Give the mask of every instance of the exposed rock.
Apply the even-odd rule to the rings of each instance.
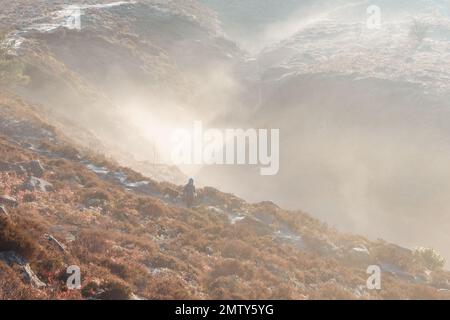
[[[140,297],[133,293],[132,293],[129,298],[129,300],[145,300],[144,298]]]
[[[64,245],[59,242],[55,237],[49,234],[45,234],[45,236],[44,237],[51,242],[56,244],[59,249],[64,253],[67,253],[67,251]]]
[[[413,280],[416,282],[422,284],[428,283],[428,278],[423,274],[419,274],[415,276],[414,275]]]
[[[135,182],[124,182],[123,185],[124,186],[129,189],[137,191],[141,192],[139,191],[142,189],[143,189],[147,188],[150,184],[150,182],[148,181],[139,181]]]
[[[155,182],[151,181],[141,181],[143,182],[131,183],[126,183],[124,186],[128,188],[133,190],[133,191],[147,195],[151,195],[153,196],[159,193],[159,188],[157,184]]]
[[[276,232],[275,233],[275,239],[277,239],[286,243],[288,243],[300,250],[304,250],[305,248],[306,247],[302,237],[292,230],[287,226],[282,226],[282,228]]]
[[[205,253],[210,256],[214,254],[214,250],[211,246],[207,246],[205,249]]]
[[[11,170],[11,164],[6,162],[0,161],[0,172],[12,171]]]
[[[19,175],[28,174],[38,177],[42,177],[45,171],[39,160],[32,160],[34,161],[16,163],[0,162],[0,171],[7,172],[15,172]]]
[[[3,196],[0,196],[0,205],[3,205],[7,207],[17,207],[18,205],[18,201],[14,198],[10,196],[5,195],[1,195]]]
[[[212,206],[208,206],[207,209],[217,214],[225,214],[225,211],[220,208]]]
[[[39,160],[33,160],[26,165],[26,167],[34,176],[38,177],[42,177],[45,171]]]
[[[389,273],[394,276],[401,279],[412,282],[421,282],[417,278],[405,271],[400,267],[397,265],[393,263],[387,262],[381,262],[377,264],[380,266],[380,267],[383,273]]]
[[[27,281],[34,287],[38,289],[42,289],[46,287],[47,285],[39,279],[35,273],[34,273],[29,264],[26,264],[23,268],[25,281]]]
[[[4,261],[7,264],[11,266],[15,264],[17,264],[21,266],[23,266],[28,263],[26,261],[26,260],[15,253],[16,252],[10,251],[6,251],[4,252],[0,252],[0,260]]]
[[[414,278],[414,279],[416,282],[424,284],[429,283],[432,281],[431,271],[429,270],[425,270],[421,273],[417,274]]]
[[[245,216],[241,214],[232,213],[228,213],[228,218],[231,225],[235,225],[235,224],[240,222],[247,218]]]
[[[95,165],[91,163],[87,162],[86,164],[85,162],[86,167],[91,171],[97,174],[98,175],[103,176],[107,176],[110,172],[107,168]]]
[[[48,286],[38,278],[31,268],[28,262],[23,258],[12,251],[6,252],[0,252],[0,259],[6,263],[10,266],[12,266],[15,264],[19,265],[23,273],[23,277],[25,281],[29,283],[34,287],[38,289],[46,288],[44,287]]]
[[[32,149],[33,147],[33,145],[29,143],[24,142],[20,144],[22,145],[21,146],[24,148],[28,149]]]
[[[0,205],[0,216],[6,216],[8,217],[9,215],[6,209],[3,205]]]
[[[358,245],[358,246],[351,248],[348,252],[348,257],[351,262],[358,263],[370,264],[371,262],[371,256],[369,250],[363,245]]]
[[[21,165],[15,165],[13,166],[13,170],[17,175],[21,176],[22,175],[26,175],[27,173],[26,169]]]
[[[66,242],[70,242],[69,243],[74,241],[76,240],[76,236],[70,233],[66,234],[65,238]]]
[[[14,172],[19,175],[23,175],[27,173],[27,172],[24,167],[20,164],[9,163],[7,162],[1,161],[0,164],[0,172]]]
[[[90,198],[92,199],[88,199],[85,201],[85,205],[88,207],[93,207],[91,208],[100,207],[104,207],[106,204],[106,200],[104,199]]]
[[[52,184],[47,181],[43,179],[32,176],[32,177],[29,178],[27,182],[22,185],[21,189],[24,190],[32,191],[53,192],[54,188]]]

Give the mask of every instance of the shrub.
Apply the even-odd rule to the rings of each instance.
[[[372,246],[371,250],[372,254],[378,261],[382,261],[391,263],[396,265],[405,270],[412,271],[414,266],[413,257],[409,251],[400,247],[382,242],[378,242]]]
[[[110,195],[107,193],[99,189],[95,188],[93,188],[83,193],[82,198],[84,203],[90,200],[95,199],[106,201],[109,201],[110,199]]]
[[[425,22],[417,19],[413,19],[412,24],[409,31],[409,37],[414,41],[418,41],[416,42],[420,43],[427,37],[429,30],[430,26]]]
[[[5,86],[14,86],[21,83],[26,83],[28,79],[24,74],[25,66],[22,62],[18,60],[15,56],[11,55],[12,46],[5,42],[5,34],[0,34],[0,85]]]
[[[236,260],[232,259],[225,259],[225,260],[217,264],[211,273],[212,278],[217,278],[225,276],[238,276],[241,278],[252,278],[252,271],[247,266],[240,262]]]
[[[434,250],[435,249],[429,248],[420,247],[415,249],[413,254],[414,258],[414,261],[422,266],[431,270],[439,270],[443,268],[445,264],[445,259],[438,253]]]
[[[157,254],[156,256],[152,257],[146,261],[145,260],[145,264],[153,268],[165,268],[173,270],[183,270],[185,269],[183,264],[177,259],[173,257],[161,254]]]
[[[13,300],[34,299],[38,297],[33,296],[33,292],[23,283],[18,274],[17,274],[9,267],[4,263],[0,260],[0,300]]]
[[[103,266],[109,269],[111,273],[125,280],[129,277],[130,271],[128,266],[122,263],[116,262],[110,259],[105,258],[99,263]]]
[[[86,257],[90,253],[101,253],[105,252],[108,247],[107,243],[107,239],[111,236],[105,231],[95,230],[83,230],[77,237],[76,241],[73,244],[75,250],[79,252],[80,257]]]
[[[35,202],[37,199],[36,195],[32,193],[26,193],[23,197],[23,201],[28,203],[33,202]]]
[[[94,282],[92,281],[85,285],[81,290],[83,297],[88,298],[93,298],[103,300],[127,300],[131,297],[132,292],[129,286],[123,281],[115,278],[111,278],[101,283]]]
[[[36,261],[32,265],[33,271],[35,271],[41,280],[47,283],[51,283],[55,279],[59,281],[61,280],[61,274],[67,275],[65,266],[63,258],[60,255],[52,253],[48,254],[42,251],[39,256],[36,257]],[[65,277],[64,284],[65,284],[67,279]]]
[[[7,218],[0,218],[0,251],[13,251],[22,256],[28,259],[32,257],[37,253],[38,249],[37,245],[28,234],[22,231]]]
[[[335,283],[327,283],[320,285],[318,289],[313,292],[310,297],[313,300],[352,300],[357,298],[357,297],[345,289],[341,286]]]
[[[207,288],[208,290],[209,298],[217,300],[234,299],[238,300],[239,299],[244,299],[244,296],[242,294],[242,290],[240,290],[238,281],[235,277],[229,276],[227,277],[220,277],[215,279],[210,283],[209,283]]]
[[[221,255],[225,258],[231,258],[247,260],[252,259],[256,254],[255,249],[251,246],[244,242],[239,240],[231,240],[222,244],[221,249],[220,247]]]
[[[146,217],[155,217],[155,218],[159,217],[164,214],[164,212],[168,210],[161,201],[156,200],[148,198],[141,198],[138,200],[138,204],[137,209],[140,213],[142,215]]]
[[[118,280],[110,280],[104,284],[102,288],[103,292],[99,294],[98,298],[102,300],[128,300],[130,297],[132,293],[130,288],[124,281]]]
[[[171,276],[163,276],[153,277],[149,283],[149,286],[145,289],[144,295],[147,299],[156,300],[182,300],[191,299],[195,298],[183,282],[182,280],[177,277]]]

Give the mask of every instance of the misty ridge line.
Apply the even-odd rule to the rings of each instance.
[[[75,30],[80,31],[82,28],[82,18],[85,14],[85,10],[94,9],[106,9],[126,5],[132,5],[138,2],[131,0],[129,1],[116,1],[108,3],[98,4],[67,4],[63,6],[63,8],[50,13],[51,14],[45,18],[50,18],[50,22],[44,23],[31,24],[23,29],[14,31],[8,34],[7,38],[0,46],[6,46],[11,47],[10,54],[14,55],[18,55],[17,51],[18,51],[26,40],[23,36],[31,31],[36,31],[44,33],[52,32],[60,28],[65,28],[69,30]]]
[[[278,174],[280,167],[280,129],[226,129],[222,130],[215,128],[203,129],[203,125],[201,121],[194,121],[192,130],[178,128],[173,131],[171,137],[172,148],[171,157],[172,162],[177,165],[260,165],[260,175],[265,176],[272,176]]]

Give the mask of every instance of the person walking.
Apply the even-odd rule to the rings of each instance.
[[[194,180],[191,178],[188,183],[184,188],[183,192],[183,196],[187,207],[190,208],[193,206],[195,198],[195,193],[196,191],[194,183]]]

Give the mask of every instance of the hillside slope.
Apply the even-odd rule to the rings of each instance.
[[[174,195],[181,190],[179,186],[156,182],[100,156],[77,147],[56,128],[48,125],[37,109],[11,94],[3,93],[0,100],[0,148],[2,156],[0,164],[0,192],[4,210],[0,218],[0,299],[34,298],[103,299],[209,299],[309,299],[450,298],[450,273],[437,270],[431,271],[408,250],[383,241],[371,242],[362,237],[341,234],[304,213],[286,211],[269,202],[250,204],[232,195],[210,188],[200,189],[197,206],[190,211]],[[366,289],[366,268],[374,263],[383,269],[382,290],[373,291]],[[70,264],[80,266],[82,274],[82,290],[66,290],[67,268]]]
[[[430,1],[415,0],[412,14],[421,13],[428,29],[424,39],[412,38],[410,16],[395,20],[406,3],[396,4],[385,29],[369,32],[361,29],[367,16],[365,4],[358,1],[286,1],[279,5],[279,1],[153,0],[119,1],[81,0],[81,29],[68,28],[66,0],[0,0],[0,289],[0,299],[196,299],[342,299],[385,299],[450,298],[449,272],[442,269],[444,262],[433,250],[412,250],[399,246],[431,245],[449,257],[447,211],[449,190],[448,107],[448,54],[449,26],[443,11],[427,11]],[[158,161],[159,154],[169,149],[168,131],[200,119],[207,127],[278,128],[283,132],[280,144],[281,168],[279,176],[263,177],[243,166],[204,166],[195,173],[196,183],[231,191],[248,200],[208,187],[199,189],[196,207],[187,210],[179,196],[187,177],[176,167]],[[377,264],[382,270],[382,290],[368,290],[366,267]],[[66,290],[67,268],[75,265],[82,270],[81,290]],[[389,238],[389,242],[339,232],[319,220],[365,236]],[[245,53],[238,42],[266,48],[257,54]],[[285,210],[281,207],[306,208],[315,218],[303,212]],[[299,24],[297,14],[308,19]]]
[[[14,88],[16,94],[42,106],[53,121],[64,123],[72,138],[86,146],[93,145],[116,158],[127,159],[128,164],[156,178],[180,183],[184,175],[174,169],[161,166],[154,170],[154,159],[161,158],[158,142],[161,133],[156,130],[163,126],[175,126],[174,121],[209,113],[214,102],[214,110],[225,109],[229,104],[229,89],[221,83],[227,77],[228,69],[242,54],[235,44],[224,37],[214,13],[196,1],[169,1],[149,0],[112,2],[108,1],[81,1],[81,30],[68,28],[64,1],[41,1],[33,2],[21,0],[10,6],[4,4],[8,9],[1,13],[8,18],[0,22],[0,31],[6,31],[6,39],[2,42],[10,45],[12,53],[25,63],[29,82]],[[145,116],[148,122],[140,123]],[[161,174],[166,171],[173,174]],[[97,139],[90,141],[94,135]]]

